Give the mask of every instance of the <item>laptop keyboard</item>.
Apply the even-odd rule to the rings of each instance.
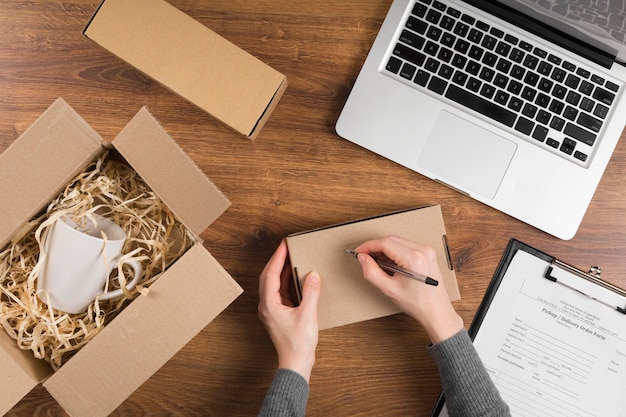
[[[557,56],[467,13],[436,0],[417,0],[385,64],[385,70],[397,75],[419,89],[425,89],[455,103],[485,116],[505,126],[518,135],[540,146],[580,165],[586,165],[590,158],[599,133],[609,113],[620,86],[599,73],[574,63],[571,57]]]

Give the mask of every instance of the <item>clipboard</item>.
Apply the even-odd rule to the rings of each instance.
[[[617,394],[620,390],[626,394],[626,291],[600,279],[600,268],[592,267],[589,273],[582,271],[515,239],[511,239],[495,272],[468,332],[484,365],[513,415],[551,415],[549,407],[557,407],[560,415],[599,417],[606,415],[626,417],[626,395]],[[442,392],[431,413],[431,417],[448,417]]]

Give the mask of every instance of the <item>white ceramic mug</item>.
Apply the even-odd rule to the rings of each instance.
[[[69,217],[65,216],[60,218],[51,226],[44,246],[46,254],[42,268],[37,279],[37,293],[39,298],[54,308],[63,312],[76,314],[84,312],[96,298],[103,300],[118,298],[123,295],[123,289],[119,289],[102,294],[105,285],[110,273],[118,267],[126,237],[122,228],[112,221],[101,216],[96,216],[96,223],[85,217],[84,224],[78,225]],[[135,286],[142,274],[141,264],[135,260],[123,261],[134,269],[134,277],[125,287],[130,290]],[[102,237],[103,232],[106,236],[106,242]]]

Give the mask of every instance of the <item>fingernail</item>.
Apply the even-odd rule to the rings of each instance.
[[[316,271],[312,271],[309,275],[307,279],[311,280],[311,282],[316,283],[320,281],[320,279],[319,275]]]

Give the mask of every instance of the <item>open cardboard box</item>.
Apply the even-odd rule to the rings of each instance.
[[[104,0],[84,31],[84,35],[148,76],[207,112],[250,139],[255,139],[287,87],[286,77],[258,59],[225,39],[173,6],[163,0]]]
[[[290,235],[286,238],[297,294],[307,274],[314,270],[318,272],[322,279],[321,293],[318,302],[318,318],[320,330],[391,315],[400,312],[397,306],[388,298],[362,278],[362,271],[359,263],[354,257],[346,253],[345,249],[353,249],[365,241],[384,237],[393,234],[435,248],[442,273],[443,281],[451,301],[461,299],[455,274],[448,249],[447,240],[440,205],[433,205],[425,207],[406,210]]]
[[[174,213],[195,238],[195,243],[151,285],[149,293],[135,299],[80,351],[55,372],[44,362],[34,358],[32,351],[21,351],[2,329],[0,338],[0,415],[6,412],[40,382],[70,415],[106,416],[116,408],[234,300],[243,292],[241,288],[203,246],[198,236],[229,207],[230,203],[178,146],[145,108],[141,109],[111,144],[107,144],[67,103],[59,99],[0,156],[0,193],[7,202],[0,207],[0,249],[4,247],[22,227],[45,208],[70,180],[106,149],[114,148]]]

